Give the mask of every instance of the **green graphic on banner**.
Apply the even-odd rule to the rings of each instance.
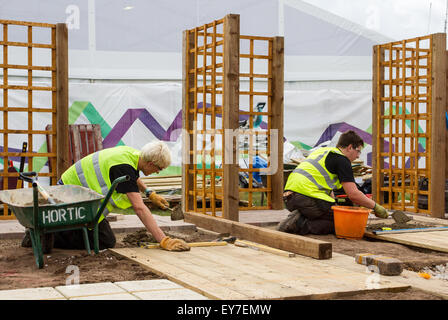
[[[81,114],[85,116],[91,124],[100,124],[101,128],[101,134],[104,139],[108,135],[112,128],[109,125],[102,117],[90,102],[82,101],[75,101],[69,109],[68,118],[69,124],[73,124],[77,121]],[[48,157],[33,157],[33,171],[40,172],[40,171],[48,161]],[[45,141],[38,150],[39,153],[47,153],[47,144]],[[125,145],[121,139],[117,145]],[[27,169],[24,170],[27,171]]]

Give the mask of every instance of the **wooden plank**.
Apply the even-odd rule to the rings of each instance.
[[[72,147],[71,145],[72,153],[71,155],[72,159],[73,163],[74,163],[81,159],[81,144],[80,131],[79,126],[69,126],[70,141],[72,142]]]
[[[219,246],[223,246],[227,245],[227,242],[193,242],[188,244],[191,247],[204,247]],[[146,249],[154,249],[161,248],[160,245],[161,244],[150,244],[146,245],[141,246]]]
[[[242,223],[196,213],[188,212],[184,212],[184,221],[195,224],[199,227],[220,233],[228,233],[241,239],[255,242],[275,248],[318,259],[327,259],[331,258],[332,250],[332,243],[321,241],[301,236],[263,228]]]
[[[69,160],[68,121],[68,89],[69,91],[68,82],[68,33],[66,23],[58,23],[56,26],[56,65],[57,81],[56,79],[57,95],[56,102],[57,116],[56,127],[57,125],[56,145],[56,150],[58,155],[57,160],[57,179],[59,180],[63,172],[68,169],[71,164]]]
[[[283,257],[260,251],[244,249],[231,245],[220,247],[203,247],[193,248],[187,252],[170,252],[163,250],[147,250],[140,248],[129,248],[111,249],[111,251],[131,259],[139,263],[144,267],[177,283],[211,298],[231,300],[236,299],[311,299],[328,298],[359,293],[368,291],[403,290],[410,287],[390,280],[384,281],[380,279],[373,290],[366,285],[371,274],[364,271],[354,271],[332,264],[330,260],[321,261],[299,256],[292,258]],[[355,265],[352,259],[351,265]]]
[[[383,185],[384,177],[384,173],[382,173],[382,169],[384,169],[384,160],[380,157],[380,153],[384,152],[384,138],[381,138],[380,134],[384,133],[384,122],[381,118],[384,114],[384,101],[382,104],[380,100],[384,95],[384,86],[379,84],[384,78],[384,68],[380,67],[380,63],[384,60],[384,52],[380,46],[374,46],[373,51],[372,64],[373,62],[372,97],[372,137],[374,137],[372,141],[372,198],[377,202],[381,204],[384,202],[384,192],[379,189]]]
[[[224,63],[223,72],[223,105],[224,109],[223,116],[223,128],[225,131],[223,138],[223,196],[223,218],[235,221],[239,220],[238,202],[239,198],[238,187],[239,187],[238,170],[238,162],[236,149],[238,141],[234,136],[235,130],[237,130],[239,125],[239,56],[240,49],[239,46],[240,24],[239,15],[231,14],[225,16],[224,31],[224,55],[223,59]]]
[[[342,294],[354,294],[370,290],[366,285],[370,273],[352,272],[341,266],[328,265],[332,260],[316,260],[301,256],[293,258],[282,257],[269,253],[252,250],[235,250],[230,247],[226,250],[208,250],[202,247],[200,250],[205,259],[218,261],[229,269],[235,269],[241,273],[250,275],[255,279],[251,283],[242,283],[238,280],[238,285],[247,287],[253,286],[260,290],[258,283],[254,285],[255,280],[261,278],[261,282],[269,287],[269,292],[263,296],[256,297],[263,299],[269,298],[282,299],[317,299],[337,297]],[[377,290],[401,289],[409,287],[387,281],[382,283],[379,281]],[[279,292],[274,295],[273,290]],[[263,261],[262,265],[258,261]]]
[[[283,165],[283,138],[284,116],[284,37],[274,37],[273,42],[272,77],[272,100],[272,111],[271,130],[277,130],[277,141],[271,141],[271,149],[274,144],[278,150],[270,150],[271,167],[275,162],[276,168],[272,176],[271,184],[272,188],[271,199],[272,209],[277,210],[283,209],[283,188],[284,184]]]
[[[425,228],[419,228],[409,229],[389,230],[385,230],[373,231],[374,234],[377,235],[400,234],[405,233],[425,232],[436,231],[448,231],[448,227],[429,227]]]
[[[98,151],[103,149],[103,138],[101,132],[101,127],[99,124],[95,124],[93,125],[94,137],[95,147],[95,151]]]
[[[183,135],[182,133],[183,145],[182,184],[182,210],[185,212],[193,209],[194,202],[193,197],[188,192],[193,189],[194,174],[189,173],[189,170],[193,168],[193,155],[189,153],[193,146],[193,135],[188,131],[193,129],[194,121],[193,117],[189,114],[188,109],[192,107],[195,108],[194,103],[194,92],[190,92],[190,88],[194,88],[195,86],[194,82],[195,78],[194,73],[190,73],[189,70],[195,66],[195,52],[189,52],[189,48],[193,48],[195,44],[195,37],[193,32],[189,32],[187,30],[183,32],[183,65],[182,69],[183,75],[182,79],[183,83],[182,87],[183,91],[182,98],[182,117]]]
[[[287,257],[293,257],[296,255],[293,253],[282,250],[259,244],[254,242],[243,240],[235,240],[235,245],[243,247],[253,248],[257,250],[259,250],[270,253]]]
[[[144,251],[139,252],[135,249],[127,248],[121,248],[119,249],[109,249],[110,251],[131,259],[153,272],[187,288],[195,291],[211,299],[221,299],[225,300],[232,299],[248,299],[248,296],[238,293],[233,290],[223,286],[216,286],[203,277],[212,271],[205,269],[201,270],[202,274],[196,274],[192,272],[191,266],[188,262],[177,264],[172,264],[170,260],[163,259],[171,257],[164,257],[159,253],[164,251],[160,250],[151,250],[139,249]],[[185,253],[178,253],[170,252],[171,255],[176,255],[183,254],[185,257]],[[145,251],[150,253],[155,259],[149,258]],[[217,275],[219,280],[219,277],[226,275]]]
[[[399,243],[416,247],[424,248],[442,252],[448,252],[448,232],[444,231],[432,231],[428,232],[410,233],[396,234],[386,235],[384,234],[380,235],[376,235],[370,232],[366,232],[365,236],[370,238],[388,241],[396,243]]]
[[[446,34],[443,33],[433,34],[432,41],[433,45],[432,50],[432,126],[431,136],[432,138],[431,149],[431,179],[429,179],[429,188],[430,192],[428,204],[428,209],[433,217],[440,218],[444,217],[445,213],[445,182],[446,160],[446,122],[445,114],[447,106],[447,81],[445,73],[447,69],[446,64]]]

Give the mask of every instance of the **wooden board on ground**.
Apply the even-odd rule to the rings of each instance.
[[[448,252],[448,231],[433,231],[415,232],[396,234],[386,234],[376,235],[371,232],[366,232],[365,236],[369,238],[377,239],[411,246],[429,249],[442,252]],[[448,226],[448,220],[430,217],[406,212],[415,222],[438,227]]]
[[[329,242],[322,241],[301,236],[255,226],[229,220],[196,213],[184,212],[184,221],[195,224],[196,226],[219,233],[227,233],[240,239],[252,241],[278,249],[318,259],[330,259],[332,252],[332,244]]]
[[[356,294],[361,292],[374,291],[403,291],[409,287],[382,276],[372,287],[370,279],[371,273],[354,271],[326,263],[330,260],[318,260],[301,256],[290,258],[248,248],[243,248],[228,244],[220,247],[195,247],[187,252],[170,252],[159,249],[127,248],[111,249],[111,251],[133,260],[157,274],[212,299],[222,299],[226,300],[245,299],[325,299]]]
[[[448,252],[448,231],[431,231],[412,233],[388,234],[376,235],[370,232],[366,232],[364,236],[371,238],[392,242],[423,248],[429,249],[442,252]]]

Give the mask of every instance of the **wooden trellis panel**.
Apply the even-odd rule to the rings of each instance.
[[[1,124],[0,134],[3,145],[0,155],[3,161],[3,169],[1,173],[3,180],[3,190],[8,189],[8,180],[18,178],[18,172],[8,172],[8,164],[10,160],[19,161],[22,156],[28,159],[27,171],[33,171],[33,158],[40,157],[47,157],[51,163],[52,170],[38,175],[42,177],[49,177],[51,184],[55,184],[58,178],[66,168],[68,163],[64,162],[68,137],[67,133],[68,123],[68,65],[67,58],[68,54],[67,29],[65,24],[51,24],[4,20],[0,20],[1,35],[0,42],[2,81],[0,85],[2,92],[2,100],[0,104],[0,110],[3,120]],[[51,135],[53,145],[57,146],[52,152],[38,151],[33,138],[37,135],[42,135],[44,139],[47,134]],[[13,135],[22,135],[28,146],[27,152],[19,152],[12,150],[15,146],[11,146],[9,139]],[[11,92],[16,91],[26,92],[26,105],[11,104]],[[36,106],[32,96],[47,92],[52,105],[46,106]],[[27,76],[26,84],[10,80],[10,70],[22,70]],[[45,124],[37,121],[42,114],[49,114],[51,123],[54,130],[45,130]],[[49,63],[45,65],[37,64],[33,57],[36,50],[40,50],[40,56],[45,55]],[[36,72],[50,80],[49,84],[37,85],[33,82]],[[13,127],[11,120],[18,117],[26,119],[26,123],[22,123],[20,127]],[[48,39],[48,43],[37,43],[34,39],[36,34],[44,35]],[[13,219],[5,204],[0,219]],[[26,34],[26,39],[14,39],[14,35]],[[18,55],[14,53],[20,50],[25,50],[26,54]],[[26,56],[25,61],[18,61],[18,56]]]
[[[247,117],[246,128],[240,130],[239,148],[240,162],[245,162],[245,167],[240,167],[239,171],[248,178],[248,188],[239,188],[239,192],[248,193],[248,207],[244,207],[245,210],[274,209],[283,209],[283,202],[275,201],[282,198],[275,195],[275,191],[279,190],[278,186],[283,186],[282,161],[277,155],[283,155],[283,135],[279,136],[277,132],[282,131],[283,120],[283,37],[274,37],[246,36],[240,35],[240,107],[239,114]],[[254,156],[258,156],[268,161],[266,169],[254,167]],[[265,185],[257,186],[253,176],[256,172],[266,174]],[[254,194],[265,193],[267,197],[266,204],[256,204]],[[259,84],[257,89],[254,82],[266,79],[263,86]],[[274,130],[278,130],[275,135],[271,136]],[[281,170],[271,170],[272,166]],[[273,179],[275,184],[276,188],[273,188]],[[268,173],[275,171],[274,175]],[[256,72],[256,68],[261,71]]]
[[[185,212],[198,212],[218,216],[237,221],[239,196],[240,192],[248,193],[249,209],[281,208],[282,202],[281,198],[283,181],[283,38],[239,36],[239,15],[227,15],[225,18],[184,32],[183,83],[183,208]],[[269,160],[268,167],[272,165],[272,157],[276,157],[275,162],[279,170],[267,177],[267,185],[263,188],[255,188],[252,179],[254,172],[266,172],[267,170],[253,167],[252,157],[257,154],[265,156]],[[246,169],[239,168],[238,145],[241,141],[239,127],[240,114],[248,118],[248,128],[243,133],[248,142],[247,150],[239,149],[239,156],[248,157],[249,163]],[[256,206],[251,195],[255,192],[267,193],[267,205]],[[248,188],[239,188],[238,172],[243,172],[250,176]],[[257,116],[262,116],[267,126],[261,130],[255,131],[254,120]],[[266,147],[262,150],[257,150],[254,140],[260,136],[266,137]],[[265,65],[265,73],[254,73],[254,66],[262,60]],[[271,155],[271,134],[272,130],[277,130],[275,137],[276,153]],[[265,80],[266,86],[263,90],[255,90],[254,83],[258,79]],[[255,109],[255,102],[265,102],[266,108],[260,112]],[[264,52],[256,52],[257,42],[263,42]],[[240,89],[241,80],[248,84],[248,88]],[[240,46],[249,48],[247,52],[240,52]],[[242,108],[242,97],[246,97],[245,103],[246,109]],[[242,71],[241,65],[246,65],[248,70]],[[271,185],[276,181],[275,188]]]
[[[373,135],[374,139],[372,160],[374,169],[373,186],[374,199],[389,208],[431,214],[435,217],[444,217],[445,209],[446,128],[445,115],[447,102],[446,83],[446,34],[434,34],[427,36],[380,45],[374,47],[373,68]],[[422,206],[423,201],[428,206]]]

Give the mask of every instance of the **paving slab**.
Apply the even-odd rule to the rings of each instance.
[[[139,298],[134,295],[130,293],[117,293],[117,294],[97,295],[91,296],[87,296],[71,298],[68,300],[140,300]]]
[[[37,288],[20,289],[10,290],[0,290],[0,300],[202,300],[207,298],[202,295],[166,279],[157,279],[153,280],[126,281],[113,283],[109,282],[64,286]]]
[[[25,227],[24,227],[16,220],[0,220],[0,239],[22,239],[25,233]]]
[[[193,291],[189,289],[181,288],[179,289],[156,290],[133,292],[132,294],[143,300],[209,300],[208,298]]]
[[[139,291],[150,291],[168,289],[179,289],[183,287],[171,281],[164,279],[156,279],[154,280],[148,280],[132,281],[114,282],[114,284],[131,293]]]
[[[114,284],[110,282],[105,282],[101,283],[96,283],[75,285],[63,286],[58,286],[54,288],[64,296],[69,299],[82,297],[103,295],[127,293],[125,290]]]
[[[51,287],[44,287],[40,288],[29,288],[25,289],[3,290],[0,291],[0,300],[65,300],[65,297],[58,291]]]

